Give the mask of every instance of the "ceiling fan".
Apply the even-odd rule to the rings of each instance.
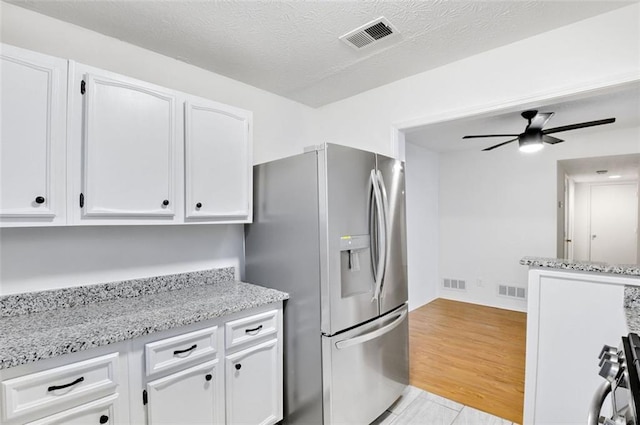
[[[542,130],[549,120],[554,114],[553,112],[541,113],[535,110],[528,110],[521,113],[521,117],[529,121],[523,133],[515,134],[466,135],[463,139],[495,137],[516,137],[512,139],[484,149],[482,151],[489,151],[515,141],[519,141],[519,149],[524,152],[534,152],[543,148],[543,143],[556,144],[565,141],[548,134],[613,123],[616,118],[611,118],[574,124]]]

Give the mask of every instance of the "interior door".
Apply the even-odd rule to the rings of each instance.
[[[375,169],[375,154],[342,146],[327,144],[323,155],[318,156],[319,160],[327,162],[318,166],[322,174],[319,179],[320,215],[321,229],[321,263],[326,263],[323,268],[326,272],[321,275],[322,315],[322,332],[330,335],[376,317],[379,313],[378,304],[374,297],[374,280],[371,255],[371,238],[369,234],[369,205],[371,186],[371,171]]]
[[[386,199],[387,219],[387,234],[386,239],[387,247],[386,264],[382,282],[382,289],[380,297],[380,307],[381,315],[396,308],[408,300],[406,236],[405,189],[405,180],[404,165],[401,161],[377,154],[377,166],[383,189],[383,195]]]
[[[637,259],[637,232],[638,214],[637,183],[626,184],[592,185],[590,199],[591,214],[590,233],[590,260],[606,262],[616,264],[635,264]]]

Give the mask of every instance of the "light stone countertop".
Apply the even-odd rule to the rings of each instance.
[[[563,270],[571,270],[587,272],[601,273],[605,273],[628,276],[640,277],[640,265],[634,264],[625,265],[611,264],[599,262],[576,261],[564,259],[533,257],[525,257],[520,260],[520,264],[533,267],[549,268]]]
[[[44,359],[127,340],[156,332],[183,326],[288,299],[287,293],[243,282],[225,280],[234,274],[225,268],[213,271],[198,272],[75,288],[31,294],[19,294],[0,297],[0,370]]]
[[[624,303],[625,313],[627,321],[627,325],[629,332],[640,334],[640,286],[634,286],[626,285],[625,288]]]

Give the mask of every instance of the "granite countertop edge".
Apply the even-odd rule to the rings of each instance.
[[[0,317],[0,370],[14,367],[46,359],[129,340],[153,333],[181,327],[286,300],[290,296],[284,292],[240,281],[226,281],[207,285],[187,287],[181,289],[136,297],[115,299],[96,303],[8,317]]]
[[[640,265],[636,264],[612,264],[601,262],[597,262],[579,261],[555,258],[535,257],[525,257],[520,260],[520,264],[525,266],[565,270],[569,270],[587,272],[602,273],[632,277],[640,277]]]

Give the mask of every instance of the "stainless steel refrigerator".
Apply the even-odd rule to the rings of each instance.
[[[285,403],[285,423],[306,424],[368,424],[381,414],[397,399],[408,384],[408,348],[407,285],[404,182],[404,164],[400,161],[377,154],[333,144],[326,144],[306,150],[303,154],[254,166],[254,222],[245,228],[245,280],[285,291],[291,295],[284,308]]]

